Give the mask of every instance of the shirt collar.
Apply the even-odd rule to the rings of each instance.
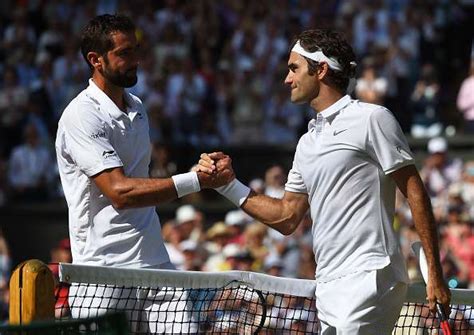
[[[345,95],[337,101],[325,109],[319,112],[318,112],[324,119],[328,119],[333,116],[341,110],[351,102],[351,98],[349,95]],[[309,121],[308,127],[308,131],[315,127],[316,123],[316,118],[314,118]]]
[[[128,115],[121,110],[120,110],[116,104],[111,100],[109,96],[96,85],[94,81],[90,77],[89,81],[89,85],[87,89],[88,93],[90,93],[90,97],[96,100],[101,105],[105,106],[108,113],[115,118],[119,118]],[[131,108],[133,108],[134,104],[133,100],[127,91],[124,91],[124,98],[127,104]]]

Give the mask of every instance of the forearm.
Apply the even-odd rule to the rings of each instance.
[[[122,168],[115,168],[103,171],[97,175],[92,177],[95,183],[100,190],[112,203],[115,208],[121,209],[152,206],[169,201],[188,194],[200,191],[201,187],[198,175],[194,172],[175,175],[171,178],[132,178],[125,176]]]
[[[420,180],[408,184],[408,201],[412,214],[415,227],[420,238],[427,260],[429,268],[429,272],[438,278],[442,277],[442,271],[440,263],[438,242],[437,229],[431,205],[430,200],[423,185]]]
[[[294,232],[300,223],[309,206],[307,200],[306,195],[297,195],[285,193],[284,199],[277,199],[251,191],[246,201],[242,204],[241,208],[248,214],[269,227],[274,229],[285,235],[289,235]]]
[[[125,178],[114,186],[114,196],[110,197],[115,208],[122,209],[153,206],[159,204],[171,201],[177,198],[177,192],[173,180],[170,178]]]
[[[252,191],[241,207],[244,211],[259,221],[272,228],[277,230],[285,235],[289,235],[294,231],[302,218],[298,218],[295,212],[291,211],[285,201],[256,193]]]

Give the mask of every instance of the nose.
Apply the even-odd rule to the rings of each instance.
[[[291,85],[293,80],[292,79],[291,71],[289,71],[284,81],[285,84],[290,85]]]

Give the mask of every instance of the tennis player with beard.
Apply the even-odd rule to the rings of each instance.
[[[149,178],[149,168],[151,148],[147,114],[139,98],[125,91],[137,83],[138,51],[139,46],[135,34],[135,26],[128,17],[117,15],[103,15],[93,18],[84,29],[81,38],[81,52],[93,72],[88,87],[72,100],[63,113],[59,122],[55,147],[61,180],[69,211],[69,231],[74,264],[138,268],[173,269],[162,239],[159,219],[154,206],[206,188],[220,186],[230,181],[233,176],[230,172],[224,176],[210,176],[204,173],[190,172],[163,179]],[[88,288],[80,286],[71,288],[70,297],[71,312],[74,317],[91,317],[111,309],[127,309],[140,303],[142,308],[150,312],[145,316],[149,322],[144,331],[154,332],[182,332],[193,331],[184,320],[186,316],[183,302],[178,303],[163,297],[156,301],[163,300],[162,306],[148,303],[148,299],[165,292],[146,292],[142,290],[114,293],[109,299],[98,296],[106,296],[111,292],[87,292]],[[173,314],[166,317],[160,316],[160,320],[177,321],[173,324],[157,323],[158,309],[167,311]],[[129,317],[137,328],[144,317],[134,312]],[[132,294],[136,299],[121,299]]]
[[[429,198],[414,164],[414,160],[404,135],[392,114],[384,107],[352,100],[346,93],[350,80],[355,74],[355,56],[351,47],[338,33],[324,30],[308,30],[299,35],[292,47],[288,62],[289,71],[284,83],[291,87],[291,100],[295,103],[309,103],[315,114],[308,126],[308,131],[300,138],[282,200],[254,193],[236,179],[229,184],[216,190],[253,217],[284,234],[292,234],[309,208],[313,224],[313,248],[317,265],[316,276],[316,303],[323,334],[352,335],[380,335],[391,334],[405,299],[408,277],[393,225],[396,186],[407,197],[415,225],[427,256],[430,275],[427,287],[427,297],[432,311],[436,311],[435,302],[439,301],[448,312],[450,293],[443,279],[439,256],[437,233]],[[195,170],[217,175],[230,169],[228,155],[218,152],[203,155]],[[221,159],[227,159],[227,164],[219,164]]]

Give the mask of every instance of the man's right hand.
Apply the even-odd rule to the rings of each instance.
[[[205,153],[201,154],[199,162],[192,170],[197,172],[200,183],[202,188],[215,188],[223,186],[231,182],[235,177],[235,175],[232,166],[232,161],[230,157],[221,152],[214,152],[209,154]]]

